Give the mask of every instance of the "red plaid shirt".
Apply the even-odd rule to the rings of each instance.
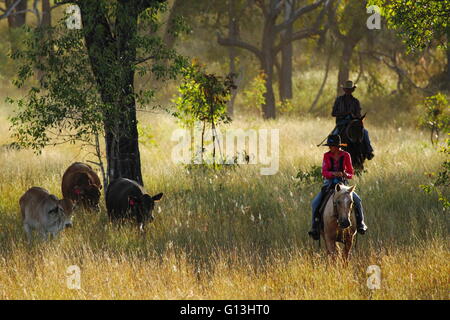
[[[344,178],[348,179],[352,179],[354,174],[354,170],[352,165],[351,158],[350,154],[346,151],[340,150],[337,160],[332,157],[331,151],[325,153],[323,159],[322,170],[322,174],[324,178],[329,179],[335,178],[334,177],[331,172],[335,172],[339,171],[340,162],[340,158],[344,156],[343,166]],[[333,161],[333,169],[332,171],[331,161]]]

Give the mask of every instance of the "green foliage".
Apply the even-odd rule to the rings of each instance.
[[[413,1],[409,0],[370,0],[368,5],[379,5],[382,9],[382,13],[386,18],[390,27],[402,31],[407,45],[410,50],[421,49],[425,48],[435,40],[441,41],[441,47],[447,48],[449,40],[444,41],[443,37],[450,32],[450,0],[417,0]]]
[[[266,75],[262,70],[252,81],[248,89],[243,92],[243,103],[246,109],[252,110],[258,108],[265,103],[265,99],[264,95],[266,92],[266,88],[265,84],[266,80]]]
[[[202,125],[201,140],[201,148],[200,152],[201,162],[204,166],[205,139],[204,139],[206,127],[210,126],[212,133],[212,143],[213,147],[212,158],[213,167],[216,168],[216,137],[215,126],[220,123],[226,123],[232,120],[227,114],[227,108],[230,98],[232,89],[236,88],[230,75],[224,78],[211,74],[206,73],[200,65],[194,61],[190,66],[184,69],[184,79],[178,90],[180,94],[174,101],[178,110],[172,114],[185,126],[192,129],[199,123]]]
[[[436,94],[436,95],[428,97],[424,100],[424,113],[419,120],[419,125],[424,128],[430,129],[431,133],[431,141],[434,145],[435,141],[434,139],[439,140],[439,133],[442,131],[448,131],[450,128],[450,105],[445,95],[441,93]]]
[[[94,134],[102,131],[103,110],[108,108],[102,103],[95,86],[95,80],[89,67],[90,63],[86,53],[80,30],[68,30],[62,20],[57,26],[51,29],[35,29],[27,28],[27,35],[24,49],[13,52],[11,56],[19,65],[17,72],[17,77],[13,82],[16,87],[21,88],[39,78],[39,83],[32,85],[27,94],[22,98],[15,100],[9,98],[8,102],[17,104],[18,108],[16,112],[10,119],[13,127],[13,135],[21,146],[28,147],[38,151],[48,144],[56,144],[64,142],[73,142],[77,140],[90,140]]]
[[[150,104],[154,97],[154,89],[148,87],[138,92],[124,86],[132,71],[141,77],[148,75],[159,81],[175,78],[187,61],[171,49],[167,49],[157,32],[162,25],[159,21],[161,11],[165,9],[165,3],[155,5],[141,12],[139,18],[138,31],[125,40],[129,49],[120,60],[116,58],[118,48],[105,41],[103,48],[92,48],[87,52],[85,36],[92,30],[86,26],[80,30],[71,30],[67,28],[65,16],[51,28],[27,28],[23,48],[12,53],[11,57],[18,64],[17,77],[13,82],[16,87],[28,89],[28,93],[21,99],[7,99],[11,103],[15,104],[19,107],[11,118],[13,134],[21,146],[29,147],[38,152],[47,145],[78,141],[91,142],[99,134],[103,134],[107,123],[111,127],[130,112],[124,106],[134,101],[144,106]],[[117,1],[102,1],[99,6],[110,25],[112,37],[129,23],[133,23],[127,12],[120,12]],[[102,34],[101,28],[96,28],[94,34]],[[175,27],[184,28],[183,24],[176,22]],[[94,12],[82,12],[90,17]],[[98,73],[93,73],[95,67]]]
[[[277,111],[282,114],[288,114],[294,111],[294,106],[292,102],[292,100],[288,99],[286,100],[280,101],[277,105]]]
[[[178,89],[179,95],[174,101],[178,110],[173,114],[181,123],[190,128],[194,126],[195,122],[199,121],[205,124],[210,124],[215,125],[221,122],[228,122],[231,120],[227,115],[227,104],[230,99],[231,90],[235,87],[230,77],[222,78],[215,75],[206,73],[199,64],[194,62],[188,67],[184,69],[184,78],[182,83]]]
[[[421,185],[421,187],[426,193],[430,193],[434,190],[438,195],[439,201],[443,204],[444,210],[450,208],[450,153],[450,133],[448,133],[448,137],[446,140],[446,144],[439,150],[448,157],[441,165],[441,170],[438,172],[429,173],[428,175],[434,179],[430,184],[426,185]]]
[[[137,127],[139,139],[138,140],[141,145],[148,146],[153,146],[157,144],[154,135],[153,135],[151,127],[149,126],[138,124]]]
[[[296,176],[297,182],[296,182],[299,187],[307,186],[311,186],[322,182],[323,178],[322,177],[322,166],[312,165],[310,169],[307,171],[299,170]]]

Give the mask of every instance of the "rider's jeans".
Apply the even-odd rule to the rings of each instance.
[[[373,151],[373,150],[369,136],[367,129],[364,128],[363,131],[364,135],[363,140],[364,138],[364,143],[367,147],[368,151],[368,153],[372,153]]]
[[[353,191],[353,198],[355,206],[355,208],[362,218],[361,221],[364,221],[364,217],[362,203],[361,199],[357,193]],[[321,202],[323,196],[322,192],[322,188],[321,190],[312,201],[311,206],[312,204],[312,221],[314,224],[314,213],[318,208]],[[332,180],[326,179],[328,180],[324,180],[324,185],[322,186],[329,186],[332,182]]]

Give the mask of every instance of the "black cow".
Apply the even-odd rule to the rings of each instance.
[[[106,205],[109,217],[111,221],[117,221],[121,222],[128,219],[134,220],[138,223],[140,230],[144,231],[145,223],[153,221],[154,217],[152,213],[154,207],[155,201],[159,201],[162,197],[164,193],[160,193],[152,197],[145,190],[142,186],[135,181],[124,178],[120,178],[115,180],[108,186],[106,194]]]

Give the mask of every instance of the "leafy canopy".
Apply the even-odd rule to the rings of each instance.
[[[11,117],[13,135],[22,146],[31,148],[38,152],[47,145],[79,141],[91,141],[95,135],[102,134],[106,123],[114,123],[118,118],[123,116],[123,105],[119,104],[123,83],[123,79],[130,71],[112,57],[113,53],[104,51],[98,63],[106,74],[115,75],[107,79],[102,79],[102,90],[107,91],[111,98],[109,102],[102,100],[99,83],[92,70],[92,60],[88,53],[85,43],[85,29],[68,29],[66,22],[69,16],[65,16],[51,28],[26,28],[24,48],[12,53],[11,57],[19,64],[17,76],[13,83],[19,88],[27,88],[28,92],[23,98],[15,99],[8,98],[9,102],[18,105],[16,113]],[[136,61],[132,61],[131,68],[139,77],[152,78],[159,81],[175,79],[187,62],[185,58],[179,55],[172,49],[167,48],[157,31],[163,26],[159,14],[168,8],[164,2],[142,11],[139,16],[138,32],[130,36],[128,46],[136,49]],[[116,24],[117,1],[101,1],[100,7],[106,16],[113,39],[117,38]],[[137,92],[132,91],[127,99],[133,99],[142,106],[150,105],[154,96],[154,88],[147,87]],[[169,30],[175,34],[185,31],[187,27],[179,20],[174,25],[176,30]]]
[[[423,49],[431,44],[436,39],[443,48],[447,48],[449,39],[445,40],[445,35],[450,34],[450,0],[369,0],[367,5],[378,5],[381,9],[382,15],[386,17],[389,27],[399,30],[402,34],[408,47],[412,51],[419,49]]]

